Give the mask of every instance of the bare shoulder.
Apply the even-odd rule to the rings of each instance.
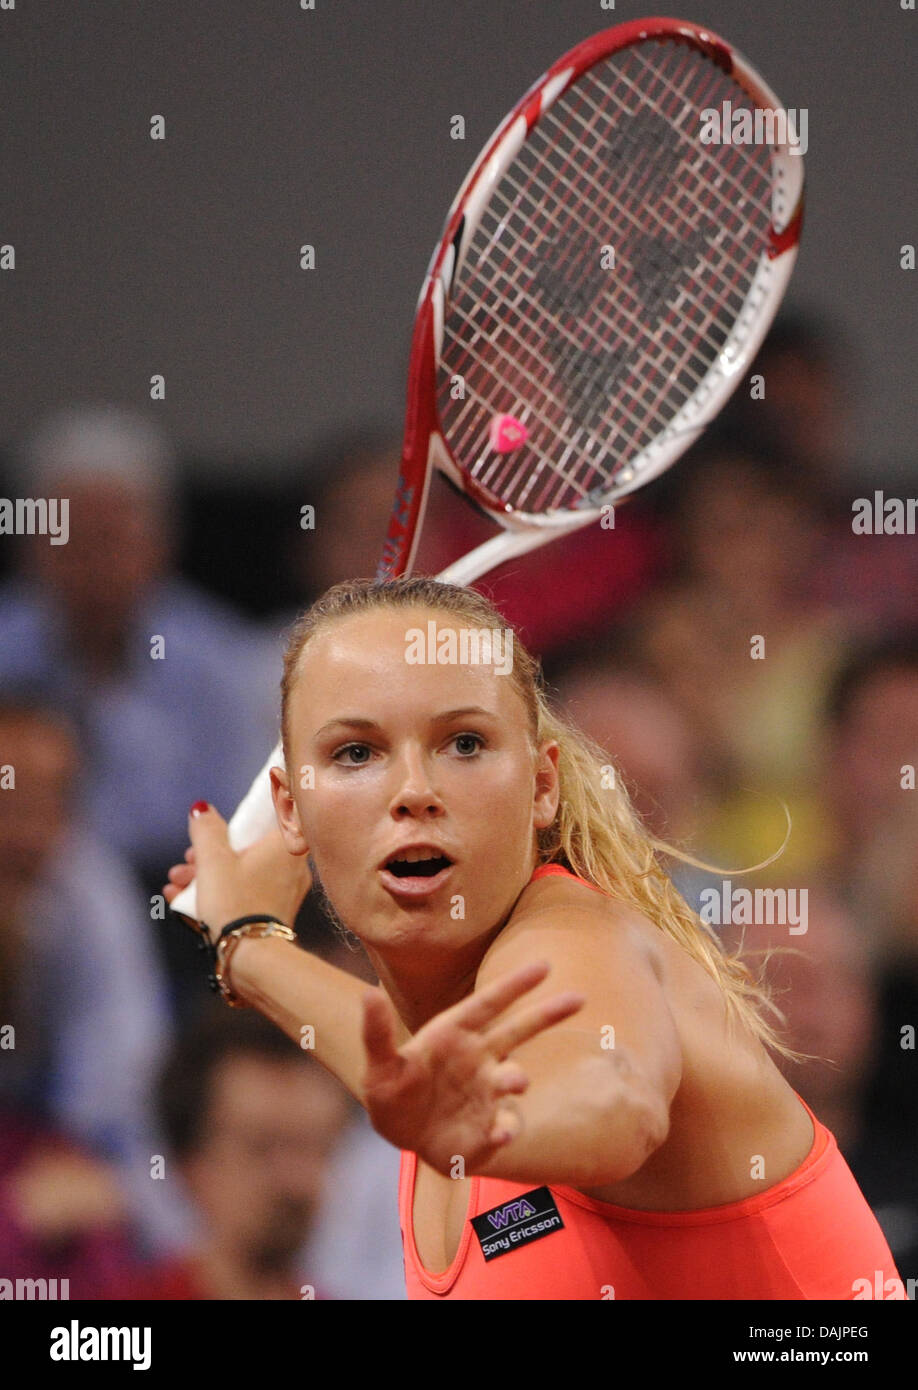
[[[614,958],[619,963],[630,955],[644,963],[660,979],[663,968],[663,954],[658,932],[647,918],[627,905],[579,880],[558,875],[539,879],[525,888],[507,922],[486,953],[479,970],[479,983],[484,983],[539,951],[553,956],[559,950],[568,961],[578,961],[587,966]]]

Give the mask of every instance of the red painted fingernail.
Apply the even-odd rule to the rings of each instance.
[[[209,804],[205,801],[196,801],[190,809],[190,816],[197,816],[209,810],[210,808]]]

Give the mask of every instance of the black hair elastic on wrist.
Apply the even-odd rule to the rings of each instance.
[[[212,991],[219,992],[219,986],[215,974],[217,962],[216,945],[211,941],[209,927],[202,920],[193,924],[193,929],[198,939],[196,945],[198,950],[206,953],[209,967],[207,982]]]

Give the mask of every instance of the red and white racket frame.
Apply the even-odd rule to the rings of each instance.
[[[411,572],[433,468],[437,467],[503,530],[439,574],[439,580],[466,586],[500,564],[598,520],[602,506],[540,514],[519,513],[499,503],[459,467],[442,436],[436,406],[437,368],[450,289],[490,196],[534,126],[564,91],[586,70],[620,50],[647,39],[664,38],[695,47],[738,83],[757,106],[779,113],[783,105],[747,60],[712,30],[672,18],[652,18],[625,23],[586,39],[563,56],[530,88],[497,129],[470,170],[449,211],[441,240],[431,259],[419,298],[409,365],[404,446],[396,497],[378,577],[389,580]],[[621,471],[604,500],[623,498],[666,470],[704,430],[732,393],[761,344],[779,306],[794,266],[803,220],[803,161],[787,144],[775,147],[770,238],[735,326],[712,369],[659,437]],[[285,765],[280,744],[273,751],[229,823],[231,846],[242,850],[276,826],[268,773],[271,767]],[[173,911],[197,921],[194,883],[171,903]]]
[[[559,59],[527,92],[499,126],[471,168],[452,205],[420,293],[409,367],[405,435],[397,497],[377,577],[388,579],[411,573],[433,469],[439,468],[504,531],[448,567],[437,578],[464,586],[504,562],[594,521],[602,515],[602,506],[537,514],[517,512],[499,502],[457,465],[440,430],[436,406],[437,370],[449,293],[488,201],[535,124],[582,73],[613,54],[649,38],[665,38],[694,47],[736,81],[758,107],[781,112],[781,102],[745,58],[712,31],[677,19],[657,18],[630,22],[588,38]],[[621,471],[603,501],[624,497],[666,470],[717,415],[757,351],[779,307],[794,266],[802,227],[804,178],[802,159],[787,144],[776,146],[769,243],[732,332],[712,369],[659,437]]]

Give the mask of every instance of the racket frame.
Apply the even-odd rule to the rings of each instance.
[[[694,47],[736,81],[757,106],[781,113],[783,104],[746,59],[708,28],[675,19],[655,18],[628,22],[587,38],[556,61],[529,89],[497,127],[468,172],[448,211],[440,241],[433,251],[419,296],[409,367],[404,446],[395,502],[377,578],[390,579],[412,572],[433,469],[438,468],[503,531],[446,568],[437,578],[466,586],[500,564],[598,520],[609,503],[622,499],[668,469],[718,414],[756,354],[774,318],[794,268],[803,217],[803,163],[787,144],[774,146],[770,239],[730,334],[716,361],[667,426],[621,471],[594,504],[532,514],[499,504],[456,462],[443,435],[436,407],[437,370],[449,297],[477,227],[493,193],[538,121],[583,73],[615,53],[647,39],[667,39]]]

